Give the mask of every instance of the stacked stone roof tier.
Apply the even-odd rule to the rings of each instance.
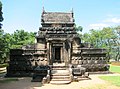
[[[73,23],[74,21],[73,17],[73,13],[69,13],[55,12],[43,12],[42,17],[42,22],[45,23]]]

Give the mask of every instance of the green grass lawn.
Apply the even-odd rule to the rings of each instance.
[[[113,72],[120,73],[120,66],[110,65],[110,71]]]
[[[120,87],[120,76],[102,76],[98,77],[109,82],[112,84]]]
[[[120,87],[120,76],[102,76],[98,77],[100,78],[111,83],[112,84]],[[120,73],[120,66],[110,65],[110,70],[111,72]]]

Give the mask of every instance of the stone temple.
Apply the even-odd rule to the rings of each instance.
[[[26,45],[19,49],[11,49],[10,52],[10,60],[9,65],[7,69],[7,73],[6,76],[33,76],[33,81],[35,78],[37,82],[43,79],[48,75],[49,76],[48,80],[54,83],[54,82],[63,80],[66,84],[72,81],[71,75],[73,77],[80,74],[81,76],[81,68],[86,71],[89,72],[104,71],[108,71],[109,67],[106,62],[105,57],[106,59],[106,51],[105,49],[95,48],[89,44],[81,43],[81,39],[75,29],[75,25],[74,14],[73,12],[65,13],[67,12],[47,12],[43,10],[41,17],[41,23],[42,27],[40,27],[38,32],[36,36],[36,43],[32,45]],[[63,76],[64,78],[61,77]],[[58,79],[61,78],[60,80]]]

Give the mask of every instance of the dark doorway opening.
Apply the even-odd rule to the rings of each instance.
[[[61,47],[55,47],[55,62],[61,63]]]

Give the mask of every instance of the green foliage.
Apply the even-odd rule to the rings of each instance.
[[[112,84],[120,87],[120,76],[100,76],[100,78],[109,82],[112,83]]]
[[[2,13],[3,15],[2,8],[2,2],[0,0],[0,22],[2,22],[3,20],[3,18]],[[0,30],[2,25],[1,23],[0,23]]]
[[[82,26],[78,26],[78,28],[75,24],[75,29],[77,32],[81,31],[82,33],[83,27]]]
[[[7,67],[8,65],[8,63],[3,63],[5,64],[0,64],[0,68]]]
[[[94,45],[95,48],[103,48],[107,49],[107,60],[114,59],[117,61],[119,61],[120,57],[120,26],[119,26],[112,28],[113,27],[108,27],[104,28],[101,30],[96,30],[94,29],[90,30],[90,33],[87,33],[83,34],[82,39],[83,40],[85,41],[83,42],[88,42]]]
[[[120,73],[120,66],[118,66],[110,65],[110,71],[113,72]]]
[[[9,50],[15,48],[20,48],[24,45],[31,44],[33,44],[35,39],[35,34],[32,32],[28,33],[30,32],[26,32],[23,30],[16,30],[13,34],[5,33],[1,28],[0,30],[0,63],[4,63],[5,61],[9,59]]]
[[[12,34],[12,36],[11,41],[12,39],[11,47],[9,48],[19,48],[23,46],[23,45],[32,44],[34,43],[35,38],[35,34],[31,32],[30,33],[26,32],[23,30],[17,30],[13,33],[15,34]]]
[[[4,35],[5,35],[3,30],[1,28],[0,31],[0,61],[2,61],[3,62],[5,58],[6,54],[6,44],[8,43],[6,43]]]

